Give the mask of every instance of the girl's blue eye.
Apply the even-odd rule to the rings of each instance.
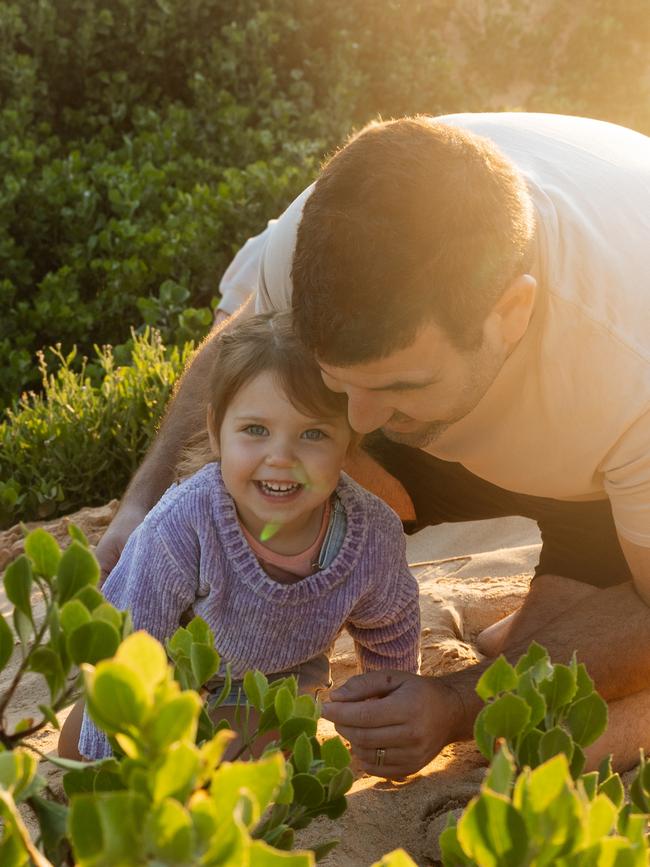
[[[268,434],[267,430],[265,426],[256,424],[247,425],[243,431],[252,436],[264,436]]]
[[[303,438],[316,441],[326,438],[326,434],[322,430],[318,429],[308,429],[302,433]]]

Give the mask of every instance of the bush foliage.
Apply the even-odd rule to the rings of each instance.
[[[220,275],[246,236],[259,231],[313,178],[321,158],[352,129],[377,116],[510,108],[590,114],[650,132],[650,22],[646,0],[577,0],[572,5],[559,0],[511,0],[482,4],[442,0],[328,0],[113,0],[9,0],[0,6],[0,175],[0,407],[15,406],[22,392],[42,386],[35,353],[43,349],[48,365],[57,364],[55,345],[76,371],[95,346],[128,342],[130,327],[158,326],[166,344],[201,338],[210,323]],[[125,474],[118,468],[110,495],[121,494]],[[52,491],[59,484],[56,475],[43,483]],[[27,502],[22,517],[35,514]]]
[[[10,525],[18,519],[41,519],[89,505],[103,504],[124,489],[153,437],[158,420],[193,347],[165,349],[157,332],[147,330],[134,339],[128,364],[120,365],[110,348],[96,349],[96,361],[82,362],[80,370],[73,370],[74,352],[65,356],[57,349],[58,370],[50,374],[41,356],[42,392],[24,394],[15,410],[8,410],[6,420],[0,423],[0,525]]]

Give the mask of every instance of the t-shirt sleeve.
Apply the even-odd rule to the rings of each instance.
[[[272,227],[278,220],[271,220],[263,232],[247,240],[243,247],[239,250],[223,275],[219,285],[221,297],[218,308],[230,314],[234,313],[247,301],[249,297],[257,295],[261,260]]]
[[[346,627],[354,642],[359,664],[362,672],[388,668],[418,673],[420,663],[420,614],[417,582],[406,564],[405,539],[401,523],[395,514],[382,504],[383,520],[375,522],[370,532],[367,562],[370,568],[371,581],[368,590],[355,607],[346,623]]]
[[[255,310],[258,313],[286,310],[291,308],[293,287],[291,275],[298,228],[301,218],[304,204],[314,188],[312,184],[293,201],[280,217],[269,229],[267,239],[261,256]]]
[[[145,521],[130,537],[118,562],[102,588],[105,597],[117,610],[130,610],[135,630],[144,629],[163,644],[174,633],[179,624],[181,614],[196,598],[198,590],[198,564],[194,575],[182,556],[179,560],[172,555],[166,541],[162,537],[157,527]],[[106,735],[97,729],[84,710],[79,742],[79,753],[89,759],[100,759],[112,754]]]
[[[650,409],[629,428],[616,445],[609,453],[601,468],[604,473],[604,486],[610,501],[614,520],[618,533],[624,538],[642,547],[650,547]]]

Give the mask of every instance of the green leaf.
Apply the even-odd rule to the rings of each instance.
[[[0,787],[8,790],[12,793],[15,800],[19,801],[29,788],[34,780],[37,771],[38,761],[33,755],[21,749],[0,753]]]
[[[416,867],[416,865],[403,849],[397,849],[383,856],[380,862],[376,862],[372,867]]]
[[[96,621],[104,621],[110,624],[120,633],[122,626],[122,614],[108,602],[103,602],[94,608],[92,612],[92,619]]]
[[[320,710],[317,703],[311,695],[305,694],[296,696],[295,690],[291,693],[294,697],[293,715],[301,717],[317,719],[320,717]],[[292,677],[286,687],[289,688]]]
[[[115,661],[131,669],[143,683],[148,694],[151,698],[155,690],[167,677],[169,668],[166,654],[161,644],[145,631],[139,631],[128,636],[120,645],[115,656]]]
[[[94,797],[89,795],[79,795],[72,800],[68,820],[68,826],[70,835],[77,861],[88,862],[100,855],[104,846],[102,826],[98,806],[95,802]]]
[[[281,744],[283,748],[291,746],[297,737],[303,732],[309,737],[313,737],[316,733],[317,728],[317,724],[316,720],[298,717],[292,717],[280,726],[280,730]]]
[[[30,656],[29,665],[29,669],[43,675],[48,685],[52,700],[54,700],[63,689],[65,684],[65,675],[60,658],[51,648],[44,646],[40,646],[35,649]]]
[[[339,769],[346,767],[350,764],[351,758],[350,752],[345,746],[340,737],[336,736],[321,742],[320,749],[321,758],[326,766],[330,766]]]
[[[244,762],[223,763],[214,773],[210,786],[210,792],[219,816],[231,816],[239,799],[241,790],[246,791],[255,798],[261,814],[269,806],[275,792],[283,781],[285,773],[285,763],[281,753],[276,752],[254,763]]]
[[[528,850],[528,836],[523,818],[507,799],[488,790],[484,790],[479,797],[471,802],[459,821],[457,827],[458,840],[463,850],[473,859],[473,863],[479,864],[483,867],[519,867],[525,862],[521,856]]]
[[[14,643],[14,635],[4,616],[0,615],[0,671],[3,670],[10,660],[13,653]]]
[[[301,772],[308,773],[311,767],[314,757],[310,737],[309,739],[303,731],[298,737],[294,745],[292,759],[297,772]],[[291,700],[293,705],[293,698]]]
[[[580,746],[575,742],[573,745],[573,754],[570,765],[570,772],[572,777],[577,780],[583,771],[586,763],[586,757],[584,752]]]
[[[594,690],[594,680],[590,677],[584,664],[581,663],[576,666],[576,692],[574,696],[574,700],[578,700],[591,694]]]
[[[60,861],[61,855],[67,839],[67,826],[68,808],[58,802],[43,798],[34,794],[29,798],[29,805],[36,815],[40,831],[42,844],[47,857],[55,861]]]
[[[485,720],[486,706],[477,716],[474,725],[474,738],[478,748],[485,758],[491,761],[493,756],[495,740],[494,736],[489,733],[485,726]]]
[[[98,621],[92,620],[81,625],[68,635],[66,644],[69,655],[76,665],[84,663],[95,665],[100,661],[114,656],[120,644],[120,635],[113,625],[105,621]]]
[[[124,730],[124,726],[135,726],[140,727],[144,719],[150,700],[142,678],[125,665],[112,661],[99,663],[93,675],[86,673],[87,708],[92,718],[108,735]]]
[[[193,643],[190,652],[190,657],[192,672],[199,687],[203,686],[218,670],[220,665],[220,655],[213,647],[201,644]]]
[[[177,801],[169,798],[153,806],[147,817],[144,829],[144,836],[146,851],[155,859],[164,863],[181,864],[190,862],[192,858],[194,837],[193,827],[190,815]]]
[[[24,657],[26,651],[26,647],[33,633],[33,624],[31,618],[27,616],[17,607],[14,608],[13,617],[14,627],[22,645],[21,649]]]
[[[95,587],[88,585],[75,594],[74,599],[80,601],[91,613],[100,605],[104,603],[104,598],[101,592]]]
[[[334,820],[338,819],[347,810],[347,801],[345,797],[342,797],[334,801],[329,801],[322,805],[318,810],[318,814],[327,816],[329,819]],[[294,828],[296,826],[294,821]]]
[[[595,692],[575,702],[567,711],[566,721],[573,738],[580,746],[585,747],[594,742],[606,729],[608,713],[607,703]]]
[[[159,750],[164,750],[177,741],[186,740],[194,740],[198,716],[202,705],[200,697],[194,691],[186,691],[168,701],[161,706],[157,706],[154,718],[146,733],[147,739]]]
[[[263,841],[257,840],[251,843],[249,851],[249,859],[248,863],[249,867],[313,867],[314,863],[314,858],[311,852],[291,851],[293,852],[283,852],[271,847]]]
[[[604,794],[599,794],[590,802],[587,821],[587,843],[598,843],[602,838],[608,836],[613,829],[615,828],[618,816],[617,806],[609,797],[605,797]]]
[[[89,541],[84,533],[78,526],[73,523],[70,523],[67,528],[68,533],[71,538],[87,548],[91,547],[90,546]]]
[[[293,776],[292,780],[295,802],[309,808],[313,808],[319,806],[325,799],[325,789],[316,777],[306,773],[298,773]],[[350,770],[345,768],[341,773]]]
[[[5,591],[8,598],[13,604],[32,624],[33,622],[30,597],[33,579],[31,563],[26,555],[22,554],[7,567],[4,576]]]
[[[49,581],[56,575],[61,557],[61,549],[53,536],[40,527],[26,535],[24,546],[26,555],[32,560],[36,574],[41,575]]]
[[[61,628],[67,633],[71,633],[80,626],[90,622],[91,618],[90,612],[82,602],[78,599],[73,599],[64,604],[59,611],[59,620]]]
[[[168,798],[175,798],[179,801],[184,803],[191,792],[193,784],[199,769],[199,754],[195,748],[182,742],[173,745],[169,748],[150,772],[152,784],[151,789],[154,802],[161,802]]]
[[[520,768],[526,767],[535,768],[540,764],[539,751],[539,743],[541,739],[542,732],[537,729],[532,729],[525,734],[519,742],[516,754],[517,764]]]
[[[60,724],[58,719],[52,707],[44,704],[39,704],[38,707],[39,710],[43,716],[50,724],[54,729],[59,730],[60,728]]]
[[[498,698],[483,710],[485,730],[495,737],[504,737],[511,741],[525,728],[530,718],[530,708],[523,699],[515,695],[507,693]]]
[[[546,670],[549,675],[552,668],[548,654],[545,648],[533,641],[530,645],[527,653],[520,658],[517,663],[515,669],[517,674],[520,675],[529,670],[536,669],[536,674],[540,674]]]
[[[194,642],[212,647],[214,646],[214,635],[212,631],[205,620],[198,616],[195,616],[186,627]]]
[[[472,867],[473,863],[463,850],[460,845],[457,834],[457,826],[455,824],[447,826],[440,836],[438,842],[442,857],[442,863],[447,867]]]
[[[100,576],[99,565],[91,552],[77,541],[73,540],[69,547],[64,551],[59,564],[57,578],[58,600],[61,605],[70,599],[84,587],[96,585]]]
[[[487,701],[503,692],[515,689],[517,685],[518,679],[514,668],[508,663],[503,655],[500,655],[481,676],[476,686],[476,692],[483,701]]]
[[[484,784],[490,789],[498,794],[509,796],[515,773],[515,766],[511,756],[505,745],[503,744],[494,757],[489,768]]]
[[[268,689],[268,680],[260,671],[247,671],[243,680],[243,685],[245,693],[249,703],[261,713],[263,709],[264,698]]]
[[[619,774],[612,774],[609,778],[598,786],[598,795],[604,795],[619,809],[623,806],[624,798],[624,788]]]
[[[328,784],[328,800],[335,801],[345,795],[351,787],[354,781],[354,776],[350,768],[345,767],[337,771]]]
[[[544,719],[547,710],[546,701],[535,685],[533,677],[533,671],[528,668],[519,678],[517,689],[517,694],[526,701],[530,708],[531,713],[528,725],[529,730],[535,727]]]
[[[588,800],[593,800],[597,792],[598,782],[598,773],[594,771],[582,775],[580,778],[580,782],[584,788]]]
[[[284,686],[278,690],[275,696],[274,703],[276,714],[280,723],[285,722],[292,714],[294,710],[294,699],[289,690]]]
[[[326,858],[339,844],[339,840],[334,839],[313,847],[312,849],[316,863],[318,863]]]
[[[538,745],[540,760],[543,762],[561,753],[565,754],[569,762],[571,761],[574,749],[574,745],[570,736],[562,729],[558,725],[543,733]]]
[[[553,672],[550,678],[542,681],[538,684],[539,690],[546,700],[547,708],[547,712],[554,714],[570,702],[574,695],[576,690],[576,676],[572,670],[567,666],[560,664],[553,665]]]

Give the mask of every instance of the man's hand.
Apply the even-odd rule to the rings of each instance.
[[[374,775],[390,778],[400,778],[419,770],[435,757],[443,747],[459,738],[464,711],[460,698],[454,690],[433,677],[425,677],[398,671],[378,671],[354,677],[331,694],[330,701],[324,706],[323,716],[335,724],[337,731],[351,743],[353,753],[360,761],[363,770]],[[377,751],[380,747],[385,751],[383,765],[377,766]]]
[[[101,569],[100,586],[116,564],[131,533],[144,519],[148,511],[135,505],[124,505],[118,512],[99,542],[95,550],[95,554]]]

